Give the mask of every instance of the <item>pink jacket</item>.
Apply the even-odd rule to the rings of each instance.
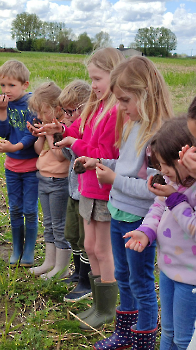
[[[93,126],[96,121],[96,117],[100,114],[103,105],[101,104],[98,110],[93,117],[90,124],[86,123],[83,134],[81,134],[79,130],[81,120],[79,117],[68,129],[67,126],[63,137],[70,136],[77,138],[72,147],[73,152],[79,157],[82,156],[86,156],[94,158],[117,159],[119,154],[118,149],[114,146],[115,140],[115,129],[117,113],[117,107],[115,106],[107,113],[95,129],[94,130]],[[83,174],[79,175],[78,179],[79,181],[79,190],[82,195],[86,197],[91,198],[103,200],[108,200],[111,187],[111,185],[107,184],[99,185],[96,174],[95,170],[88,170]]]

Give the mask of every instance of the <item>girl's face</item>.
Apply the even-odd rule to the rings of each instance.
[[[51,123],[53,119],[55,116],[54,109],[52,107],[45,104],[44,103],[40,111],[37,112],[37,116],[39,120],[40,119],[44,124],[49,123]]]
[[[160,165],[160,169],[162,174],[168,177],[171,181],[176,183],[178,179],[177,178],[176,172],[174,168],[172,166],[168,166],[164,160],[163,160],[159,154],[156,154],[156,157]],[[176,170],[177,170],[181,180],[183,181],[184,180],[189,176],[189,173],[185,166],[178,162],[178,160],[175,160],[174,163]]]
[[[196,120],[195,120],[191,118],[190,117],[187,121],[187,125],[189,130],[192,135],[196,138]]]
[[[97,97],[97,99],[99,99],[101,100],[103,96],[109,88],[110,80],[110,73],[97,67],[92,63],[91,62],[88,66],[88,70],[89,76],[92,82],[91,86],[95,93]]]
[[[74,109],[69,107],[65,108],[63,106],[63,110],[65,114],[65,118],[68,120],[69,120],[70,123],[72,123],[80,116],[81,112],[80,108],[78,108]]]
[[[132,93],[126,93],[118,87],[115,86],[113,91],[116,97],[120,104],[119,109],[125,112],[125,117],[127,117],[132,121],[139,121],[141,118],[138,112],[138,108],[137,103],[138,100],[136,96]]]

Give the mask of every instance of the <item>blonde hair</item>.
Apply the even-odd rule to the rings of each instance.
[[[172,105],[168,88],[161,74],[152,62],[148,58],[141,56],[134,56],[119,64],[111,74],[111,82],[110,86],[112,93],[115,87],[117,87],[127,94],[132,93],[136,96],[139,116],[141,117],[140,122],[141,125],[136,145],[139,154],[144,146],[161,126],[164,120],[171,119],[174,115]],[[134,123],[130,120],[126,122],[127,126],[124,134],[123,135],[124,124],[123,111],[119,109],[118,114],[116,128],[116,133],[118,133],[118,140],[115,144],[120,147],[122,140],[126,141]]]
[[[42,109],[43,105],[50,107],[52,112],[53,112],[53,116],[51,118],[51,122],[54,117],[56,117],[59,121],[64,115],[63,111],[57,115],[55,115],[55,108],[59,106],[59,102],[58,98],[62,91],[60,87],[56,85],[53,81],[49,82],[45,82],[38,86],[33,93],[29,99],[28,102],[29,109],[34,112],[42,112]]]
[[[94,51],[90,56],[86,62],[87,67],[92,63],[98,68],[109,73],[121,62],[125,59],[122,53],[117,49],[110,47],[105,48],[101,48]],[[87,120],[88,118],[88,124],[102,101],[98,100],[97,101],[97,97],[94,91],[92,90],[88,101],[81,115],[81,120],[80,131],[83,132]],[[108,88],[102,99],[106,101],[103,110],[100,114],[93,128],[95,128],[103,118],[108,111],[115,105],[117,101],[115,95],[111,93],[109,85]]]
[[[26,66],[21,62],[16,60],[7,60],[0,68],[0,76],[1,78],[4,77],[12,78],[17,80],[23,84],[29,80],[30,73]]]
[[[85,81],[79,79],[75,79],[64,88],[61,93],[59,97],[59,102],[60,106],[67,108],[67,107],[75,109],[81,105],[86,104],[89,98],[91,92],[91,88],[90,84]]]

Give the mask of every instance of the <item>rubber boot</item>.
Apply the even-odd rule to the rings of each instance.
[[[88,309],[76,315],[79,317],[79,318],[83,320],[84,319],[91,315],[95,310],[96,304],[96,300],[95,289],[94,280],[99,277],[101,276],[97,275],[93,275],[91,271],[88,274],[89,279],[91,287],[92,292],[93,302],[92,306]]]
[[[34,263],[34,251],[37,235],[37,226],[36,228],[30,229],[31,228],[26,228],[25,242],[24,247],[23,254],[20,262],[20,266],[29,267],[31,267]]]
[[[36,276],[38,276],[47,272],[52,268],[55,266],[56,256],[56,248],[54,243],[46,242],[45,257],[45,259],[42,265],[37,267],[30,268],[30,270],[28,270]]]
[[[132,350],[138,350],[138,349],[142,350],[146,350],[146,349],[150,350],[154,350],[156,340],[156,336],[158,327],[155,328],[155,329],[147,331],[137,331],[136,329],[136,325],[135,325],[131,328],[132,334]]]
[[[94,344],[94,349],[99,350],[103,350],[101,349],[108,350],[125,349],[131,347],[132,343],[132,336],[131,327],[137,322],[138,314],[138,310],[132,311],[120,311],[117,307],[116,312],[116,324],[114,333],[109,337],[105,339],[99,341]]]
[[[80,261],[80,253],[82,253],[82,251],[77,251],[73,250],[73,257],[75,269],[73,273],[67,278],[62,281],[63,282],[67,284],[72,283],[78,282],[79,280]]]
[[[64,301],[69,301],[67,302],[74,301],[78,301],[83,299],[91,295],[92,293],[91,287],[88,275],[91,269],[89,262],[89,260],[84,258],[85,257],[81,257],[80,262],[80,266],[79,279],[78,283],[74,289],[64,297]]]
[[[60,279],[65,277],[68,276],[69,267],[72,251],[72,249],[64,249],[56,248],[56,258],[55,267],[49,272],[45,274],[42,274],[41,277],[47,279],[54,277],[55,275],[59,273],[58,278],[60,278]]]
[[[98,328],[104,324],[106,323],[110,323],[112,322],[115,315],[116,309],[116,302],[117,298],[118,290],[117,282],[103,283],[102,284],[101,279],[100,277],[96,279],[95,279],[94,283],[95,287],[96,303],[95,312],[93,313],[88,317],[83,320],[89,325],[94,328]],[[88,330],[92,329],[91,328],[81,322],[80,324],[80,328]]]
[[[10,265],[14,266],[17,265],[17,264],[21,257],[23,252],[24,236],[24,225],[22,225],[18,227],[12,227],[12,236],[13,248],[13,252],[10,258]]]

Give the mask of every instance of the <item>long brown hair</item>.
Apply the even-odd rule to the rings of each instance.
[[[119,64],[112,72],[111,75],[111,83],[110,87],[112,92],[114,91],[114,87],[118,87],[122,91],[127,94],[132,93],[136,96],[138,103],[138,112],[141,118],[140,123],[141,125],[136,146],[139,154],[144,146],[161,126],[164,120],[169,119],[173,116],[173,110],[171,101],[169,91],[163,77],[154,64],[154,63],[147,58],[142,56],[134,56]],[[119,109],[117,124],[116,128],[119,136],[116,146],[120,147],[123,138],[126,141],[134,123],[130,120],[126,123],[127,127],[124,135],[123,136],[124,122],[124,117],[123,119],[124,112]]]
[[[158,153],[167,165],[173,167],[176,173],[177,178],[178,182],[184,186],[188,187],[192,185],[196,180],[189,176],[182,182],[180,178],[179,174],[175,166],[175,161],[179,159],[179,151],[186,145],[192,146],[196,143],[194,138],[188,129],[187,124],[187,118],[185,114],[184,116],[176,117],[170,120],[166,121],[160,129],[154,136],[151,141],[150,145],[151,155],[151,160],[152,164],[156,169],[160,170],[159,162],[156,157]]]

